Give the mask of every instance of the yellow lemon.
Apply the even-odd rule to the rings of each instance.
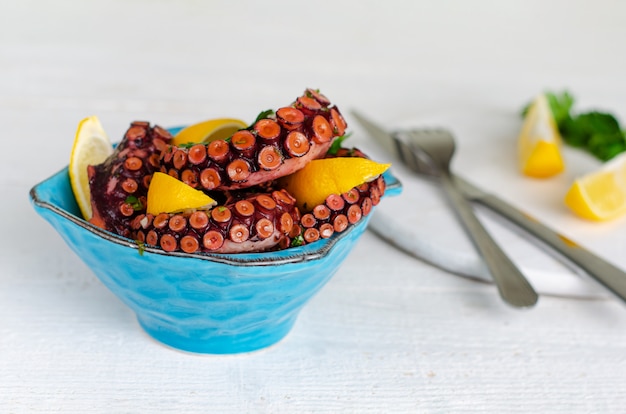
[[[606,163],[599,169],[576,179],[565,196],[565,204],[577,215],[588,220],[603,221],[613,219],[626,213],[626,154],[623,154]]]
[[[171,143],[177,146],[192,143],[206,143],[220,139],[225,139],[231,136],[237,131],[247,127],[246,123],[238,119],[223,118],[213,119],[194,124],[184,128],[175,135]]]
[[[69,168],[70,183],[76,200],[84,219],[89,220],[92,216],[91,200],[87,167],[90,165],[96,165],[102,163],[113,151],[112,145],[101,124],[97,116],[90,116],[80,121],[75,137],[70,157]]]
[[[215,205],[216,201],[201,191],[196,189],[169,175],[159,172],[154,173],[148,190],[147,199],[147,213],[155,215],[162,213],[174,213],[190,209],[207,209]]]
[[[310,162],[302,169],[290,175],[280,179],[280,185],[296,198],[298,207],[303,211],[308,211],[317,205],[323,203],[329,194],[342,194],[363,183],[373,180],[388,169],[391,164],[381,164],[368,159],[357,157],[338,157],[314,160]]]
[[[542,94],[535,99],[525,117],[518,140],[518,152],[522,173],[528,176],[538,178],[546,178],[560,173],[564,168],[564,164],[560,150],[561,138],[549,104],[547,98]]]

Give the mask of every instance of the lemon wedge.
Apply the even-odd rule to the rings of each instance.
[[[524,120],[518,140],[518,151],[521,169],[524,175],[537,178],[545,178],[553,176],[564,170],[564,164],[560,150],[561,138],[546,96],[542,94],[534,100]]]
[[[207,143],[216,140],[225,139],[231,136],[239,130],[247,127],[246,123],[238,119],[226,118],[219,118],[205,121],[188,126],[184,128],[175,135],[171,143],[177,146],[186,144]]]
[[[290,175],[280,179],[280,185],[296,198],[298,207],[303,211],[308,211],[317,205],[323,203],[330,194],[342,194],[363,183],[371,181],[387,170],[391,164],[382,164],[368,159],[357,157],[338,157],[314,160],[310,162],[302,169]]]
[[[161,172],[157,172],[153,174],[147,194],[147,213],[155,215],[162,213],[174,213],[190,209],[207,209],[217,204],[216,201],[201,191],[196,189],[169,175]]]
[[[611,160],[598,169],[575,180],[565,196],[565,203],[577,216],[594,221],[604,221],[616,218],[626,213],[626,153]]]
[[[90,191],[88,174],[87,169],[89,165],[96,165],[105,161],[107,157],[111,155],[113,151],[112,145],[101,124],[97,116],[90,116],[80,121],[75,137],[70,157],[69,168],[69,175],[71,187],[76,200],[84,219],[90,220],[92,216],[92,212]]]

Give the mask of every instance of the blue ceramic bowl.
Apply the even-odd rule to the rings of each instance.
[[[303,306],[335,273],[366,228],[370,215],[345,231],[329,238],[304,246],[275,252],[242,254],[202,254],[168,253],[156,248],[140,248],[134,241],[103,230],[83,220],[71,189],[67,167],[31,189],[30,197],[36,212],[51,224],[71,248],[112,292],[135,312],[140,324],[146,332],[159,341],[177,349],[202,353],[235,353],[256,350],[276,343],[289,332]],[[384,197],[401,193],[401,184],[391,175],[386,172],[387,189]]]

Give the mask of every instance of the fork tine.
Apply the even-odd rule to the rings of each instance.
[[[413,149],[422,153],[426,157],[430,158],[431,164],[440,170],[449,168],[450,161],[455,151],[456,146],[454,138],[451,132],[446,129],[438,127],[433,128],[413,129],[409,131],[410,142]]]
[[[427,155],[422,152],[420,148],[414,148],[411,142],[410,137],[411,131],[399,131],[392,134],[393,137],[399,147],[399,152],[402,162],[413,171],[419,174],[423,174],[435,176],[439,174]]]
[[[439,157],[437,154],[442,143],[442,139],[447,138],[449,142],[450,135],[447,131],[439,128],[432,128],[430,129],[417,129],[409,131],[409,140],[411,149],[421,162],[422,169],[428,170],[427,172],[431,175],[438,175],[441,173],[442,165],[440,165]]]
[[[402,137],[400,133],[391,133],[392,137],[397,145],[398,149],[397,153],[401,160],[406,166],[415,171],[417,167],[415,158],[406,142]]]

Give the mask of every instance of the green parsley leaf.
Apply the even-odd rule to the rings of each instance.
[[[604,160],[605,156],[599,156],[597,155],[606,153],[602,148],[605,144],[609,146],[623,139],[619,124],[615,117],[610,114],[593,111],[566,119],[559,127],[562,136],[565,142],[573,146],[584,148],[599,158]],[[593,136],[593,144],[590,143]]]
[[[348,138],[351,134],[352,133],[348,133],[348,134],[343,135],[336,138],[331,145],[327,153],[331,155],[336,155],[339,150],[342,146],[343,141]]]
[[[125,200],[125,202],[131,205],[134,211],[141,211],[145,208],[144,207],[140,199],[139,199],[135,196],[129,195]]]
[[[555,120],[558,125],[570,116],[570,113],[574,103],[574,98],[569,92],[565,91],[559,94],[548,92],[545,94],[553,114]]]
[[[267,109],[269,110],[262,111],[256,118],[254,122],[250,124],[250,126],[246,129],[251,130],[254,126],[254,124],[260,120],[268,118],[274,114],[274,111],[271,109]]]
[[[291,247],[295,247],[302,246],[304,243],[304,239],[301,233],[292,240],[290,245]]]
[[[597,133],[591,136],[591,137],[587,143],[587,147],[590,152],[599,159],[603,161],[607,161],[626,150],[626,141],[622,132],[619,132],[603,134]]]
[[[136,240],[136,242],[138,246],[138,251],[140,256],[143,256],[143,254],[145,251],[145,243],[142,242],[138,240]]]
[[[183,148],[187,148],[187,149],[192,147],[192,146],[196,145],[196,143],[190,142],[186,143],[182,143],[177,145],[178,147]]]

